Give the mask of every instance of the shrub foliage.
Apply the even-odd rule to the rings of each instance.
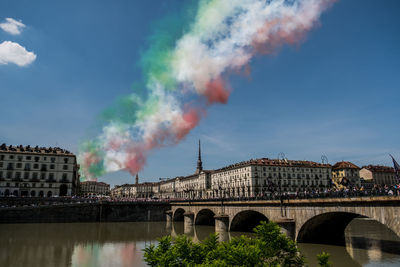
[[[177,237],[173,242],[171,236],[160,237],[158,246],[152,245],[144,249],[144,256],[146,263],[152,266],[247,266],[251,267],[256,266],[304,266],[305,262],[304,257],[300,254],[295,242],[285,235],[280,232],[280,228],[276,223],[270,222],[263,222],[254,229],[255,234],[254,238],[243,236],[234,238],[228,242],[219,242],[217,234],[212,234],[206,239],[199,243],[195,243],[189,238],[184,235]]]

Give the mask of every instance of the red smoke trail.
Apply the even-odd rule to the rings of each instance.
[[[213,80],[212,80],[207,83],[205,93],[204,91],[204,96],[207,98],[208,104],[219,103],[226,104],[228,100],[230,93],[231,90],[226,86],[226,82],[220,77],[217,78]]]

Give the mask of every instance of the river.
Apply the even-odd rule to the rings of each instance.
[[[148,245],[156,242],[157,238],[167,234],[184,234],[183,222],[174,223],[172,228],[166,226],[166,222],[133,222],[131,223],[80,223],[58,224],[1,224],[0,229],[0,266],[21,266],[44,267],[83,266],[87,267],[96,266],[124,266],[147,266],[143,261],[143,249]],[[400,266],[400,239],[382,225],[372,220],[366,219],[354,219],[346,229],[346,247],[312,244],[299,244],[300,251],[305,255],[310,266],[316,266],[316,255],[322,251],[330,253],[333,266],[366,266],[370,267],[381,266]],[[201,240],[208,236],[215,228],[211,226],[197,226],[188,235],[197,240]],[[223,238],[227,239],[242,234],[232,232]]]

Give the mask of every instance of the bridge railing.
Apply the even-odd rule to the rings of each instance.
[[[180,198],[170,199],[170,201],[191,202],[197,202],[230,201],[243,201],[266,200],[279,200],[302,199],[324,199],[329,198],[333,199],[338,198],[368,197],[368,198],[376,196],[400,196],[400,188],[381,188],[383,189],[371,190],[348,190],[326,191],[321,192],[317,191],[292,192],[271,192],[253,197],[231,197],[215,198],[199,199],[201,198],[193,199],[184,199]]]

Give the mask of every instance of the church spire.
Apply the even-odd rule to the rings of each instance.
[[[198,156],[197,165],[196,174],[200,173],[203,170],[201,156],[201,145],[200,140],[199,138]]]
[[[139,181],[139,177],[137,172],[135,179],[135,184],[138,185]]]

